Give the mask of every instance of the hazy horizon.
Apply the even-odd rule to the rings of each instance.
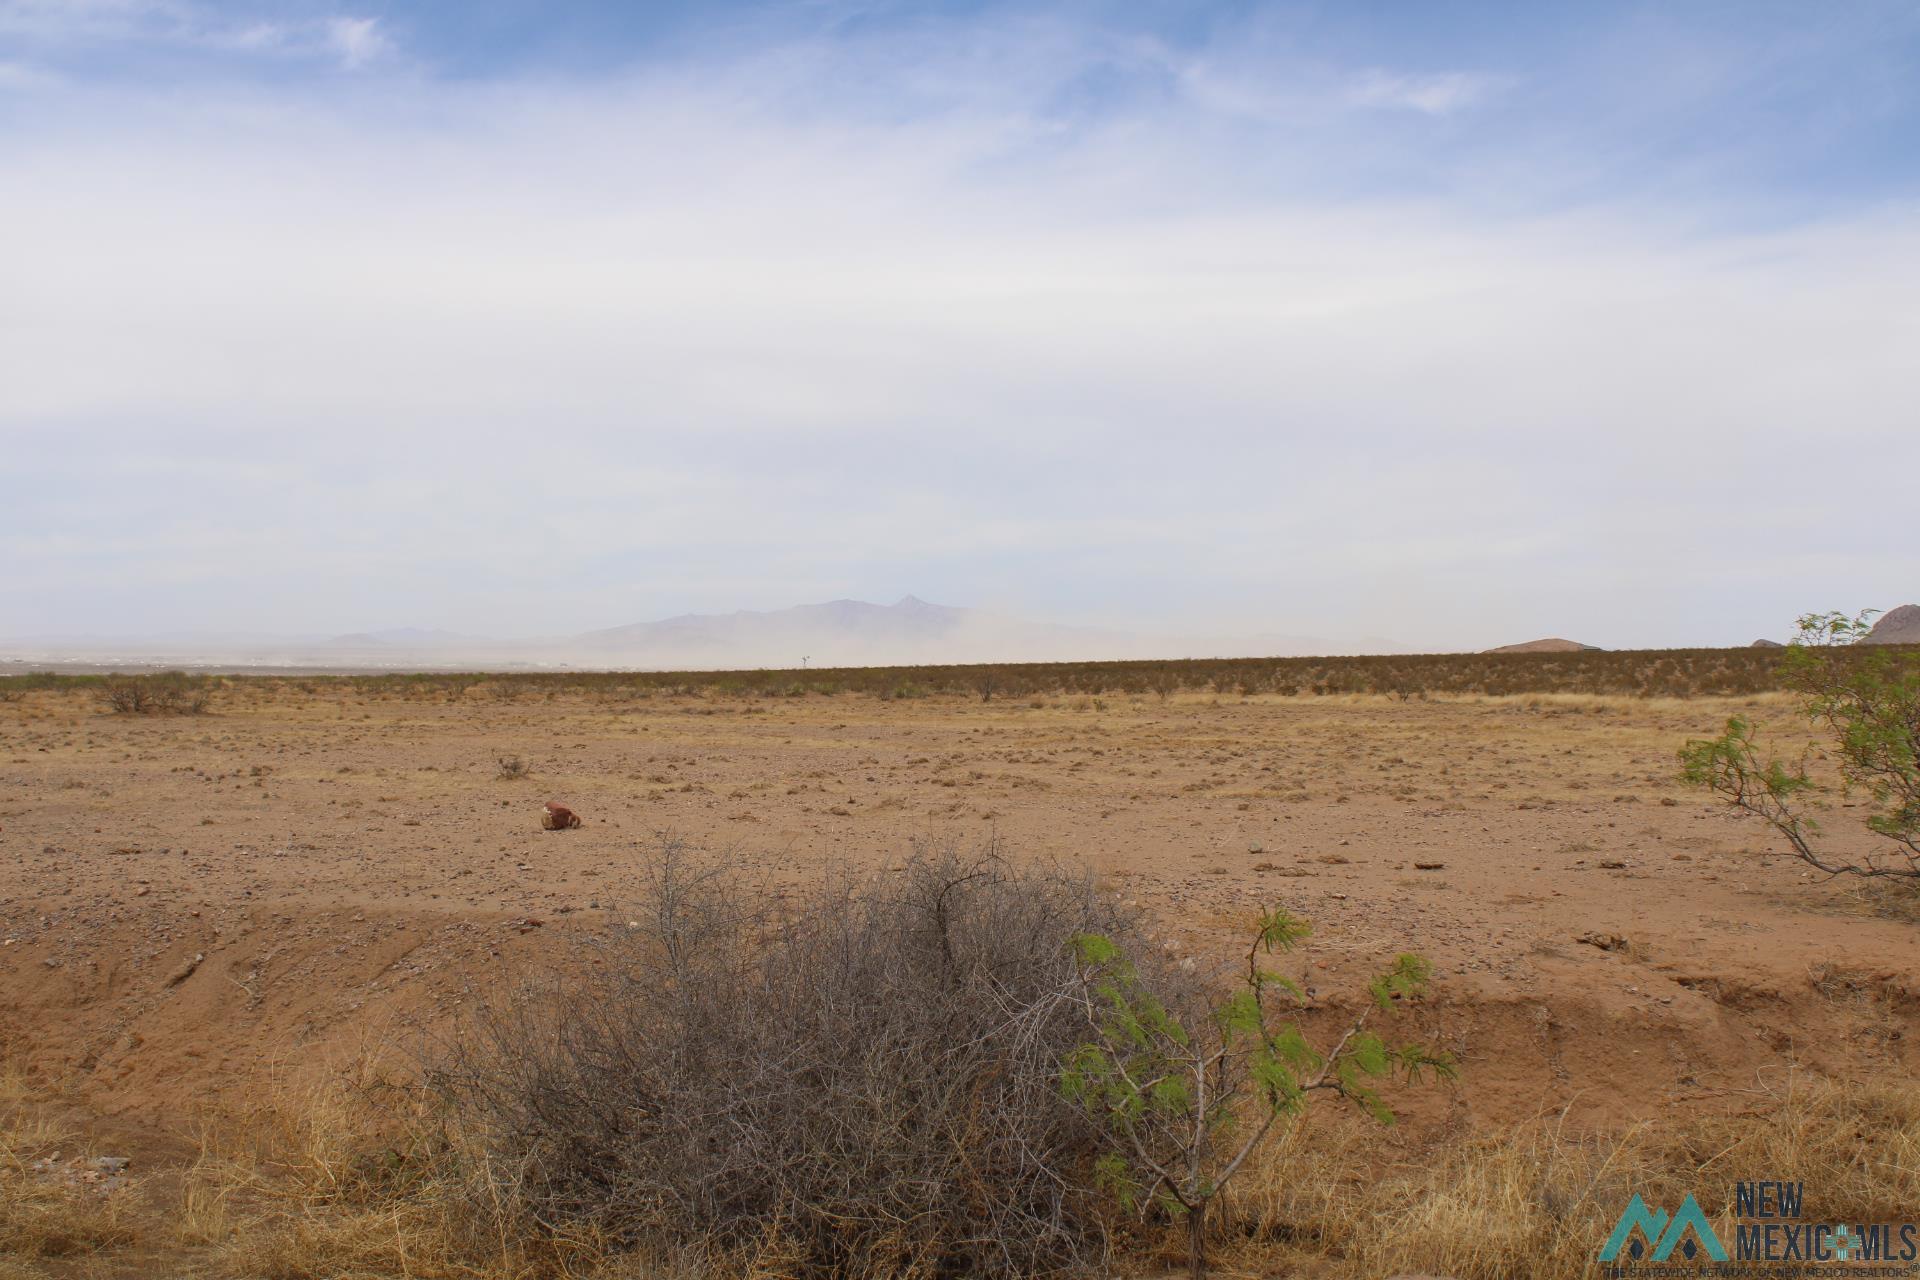
[[[1612,648],[1748,644],[1813,609],[1891,608],[1920,598],[1913,478],[1920,473],[1920,11],[1909,5],[1647,4],[1561,12],[1520,5],[1438,4],[1394,15],[1330,4],[723,4],[685,11],[624,5],[252,0],[0,0],[0,637],[248,632],[321,636],[410,626],[492,636],[562,635],[677,615],[913,596],[1043,623],[1175,635],[1386,637],[1416,649],[1471,649],[1556,635]]]
[[[929,602],[910,595],[889,604],[842,599],[779,610],[679,615],[568,635],[548,633],[490,636],[411,627],[328,634],[199,631],[154,635],[0,636],[0,665],[16,667],[190,666],[207,669],[385,669],[396,670],[552,668],[667,670],[781,669],[1000,662],[1054,662],[1410,654],[1458,651],[1378,636],[1347,639],[1305,634],[1205,635],[1164,629],[1137,631],[1072,626]],[[1535,636],[1502,644],[1548,639],[1577,640],[1601,649],[1618,648],[1574,637]]]

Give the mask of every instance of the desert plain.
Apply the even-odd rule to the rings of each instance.
[[[1807,735],[1785,696],[1642,698],[1563,694],[1422,697],[1177,694],[1021,697],[740,696],[458,687],[449,692],[279,680],[231,682],[202,716],[113,715],[82,690],[39,690],[0,707],[0,1056],[20,1091],[95,1148],[126,1151],[148,1177],[190,1164],[208,1118],[239,1113],[282,1082],[387,1046],[412,1053],[457,1030],[464,1002],[623,920],[653,850],[673,838],[732,865],[775,898],[835,870],[887,867],[919,845],[1083,865],[1161,921],[1160,944],[1204,967],[1232,960],[1259,907],[1282,903],[1315,926],[1296,963],[1309,988],[1308,1022],[1352,1006],[1368,976],[1401,950],[1433,961],[1434,992],[1414,1015],[1422,1034],[1458,1058],[1459,1080],[1406,1099],[1407,1132],[1496,1132],[1546,1115],[1596,1132],[1742,1106],[1801,1074],[1851,1081],[1907,1081],[1920,1061],[1920,912],[1910,894],[1810,874],[1763,825],[1679,784],[1676,749],[1737,713],[1755,717],[1792,753]],[[582,815],[578,830],[543,831],[539,811],[551,799]],[[1823,815],[1836,840],[1858,839],[1837,796]]]

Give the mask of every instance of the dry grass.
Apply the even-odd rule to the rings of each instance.
[[[1549,1118],[1511,1131],[1460,1138],[1385,1159],[1378,1131],[1337,1113],[1313,1118],[1282,1138],[1234,1190],[1233,1240],[1215,1242],[1216,1271],[1222,1275],[1296,1274],[1342,1280],[1409,1272],[1488,1280],[1513,1276],[1584,1277],[1598,1275],[1597,1248],[1630,1193],[1667,1205],[1692,1192],[1723,1228],[1735,1178],[1764,1177],[1806,1183],[1809,1216],[1825,1221],[1903,1221],[1920,1201],[1920,1088],[1803,1079],[1735,1114],[1638,1125],[1620,1133],[1579,1136]],[[484,1196],[489,1179],[473,1177],[479,1146],[452,1136],[431,1109],[374,1104],[362,1090],[319,1088],[260,1114],[240,1142],[210,1142],[188,1179],[170,1225],[195,1274],[239,1280],[389,1280],[658,1280],[785,1275],[778,1240],[751,1251],[667,1258],[619,1255],[591,1241],[541,1226]],[[35,1259],[116,1254],[137,1238],[127,1198],[61,1188],[24,1171],[38,1153],[70,1149],[67,1134],[9,1113],[0,1132],[0,1280],[39,1276]],[[1176,1233],[1136,1240],[1134,1263],[1145,1270],[1174,1261]]]
[[[60,1164],[88,1154],[74,1134],[44,1117],[33,1092],[18,1075],[0,1073],[0,1267],[11,1266],[27,1274],[22,1259],[72,1257],[128,1245],[135,1241],[130,1189],[104,1193],[94,1187],[68,1180],[56,1172],[35,1167],[37,1162],[58,1159]]]
[[[1600,1273],[1597,1251],[1630,1195],[1637,1191],[1654,1204],[1675,1204],[1691,1192],[1719,1226],[1731,1224],[1732,1183],[1743,1178],[1805,1182],[1808,1214],[1819,1221],[1906,1221],[1920,1202],[1920,1085],[1843,1083],[1797,1076],[1725,1115],[1680,1117],[1603,1135],[1576,1135],[1551,1118],[1509,1131],[1456,1139],[1380,1175],[1378,1150],[1365,1145],[1365,1131],[1337,1116],[1301,1125],[1275,1145],[1239,1191],[1238,1208],[1248,1236],[1239,1259],[1251,1268],[1270,1268],[1282,1259],[1329,1278],[1429,1272],[1469,1280],[1501,1280],[1510,1276],[1585,1277]]]
[[[1241,1242],[1219,1250],[1220,1273],[1261,1274],[1286,1265],[1330,1279],[1421,1272],[1481,1280],[1514,1276],[1583,1277],[1598,1274],[1597,1249],[1631,1192],[1665,1204],[1693,1192],[1711,1215],[1730,1201],[1731,1181],[1744,1176],[1806,1182],[1810,1213],[1826,1220],[1901,1220],[1920,1199],[1920,1088],[1849,1084],[1801,1078],[1731,1114],[1638,1125],[1621,1133],[1579,1136],[1550,1118],[1513,1131],[1447,1140],[1385,1170],[1379,1131],[1337,1113],[1306,1121],[1275,1144],[1234,1193]],[[277,1278],[336,1276],[473,1276],[501,1280],[554,1276],[770,1275],[782,1273],[777,1249],[710,1259],[618,1259],[585,1242],[519,1226],[504,1206],[475,1204],[475,1183],[458,1173],[461,1149],[428,1113],[414,1112],[404,1152],[392,1142],[392,1115],[372,1112],[363,1094],[313,1094],[303,1115],[275,1115],[270,1157],[234,1153],[203,1164],[195,1183],[230,1205],[230,1236],[217,1253],[220,1275]],[[1148,1239],[1138,1261],[1163,1262]],[[395,1176],[390,1170],[418,1162],[418,1176]]]
[[[1852,887],[1854,895],[1866,912],[1898,920],[1920,923],[1920,883],[1897,879],[1868,881],[1864,884]]]
[[[1316,1112],[1278,1140],[1234,1187],[1230,1224],[1213,1246],[1219,1276],[1291,1275],[1341,1280],[1418,1272],[1479,1280],[1596,1276],[1598,1248],[1631,1192],[1666,1205],[1691,1192],[1722,1227],[1736,1178],[1804,1181],[1812,1220],[1862,1222],[1907,1220],[1920,1202],[1920,1085],[1839,1083],[1802,1076],[1753,1095],[1725,1114],[1678,1116],[1607,1134],[1576,1134],[1552,1117],[1502,1132],[1387,1145],[1381,1130],[1341,1112]],[[208,1139],[169,1222],[184,1270],[199,1276],[254,1280],[684,1280],[787,1275],[777,1239],[746,1252],[626,1256],[524,1217],[485,1190],[501,1181],[481,1164],[483,1144],[460,1132],[425,1097],[365,1070],[293,1095]],[[25,1118],[24,1094],[14,1081],[0,1099],[0,1280],[39,1275],[34,1259],[90,1251],[107,1260],[134,1240],[127,1210],[112,1197],[62,1192],[22,1173],[40,1153],[71,1149],[66,1133]],[[1151,1232],[1133,1240],[1132,1268],[1150,1272],[1176,1259],[1175,1231]]]
[[[578,1274],[576,1262],[598,1256],[599,1250],[526,1225],[489,1193],[482,1144],[466,1142],[434,1103],[373,1060],[344,1076],[287,1093],[243,1120],[211,1128],[203,1135],[200,1156],[185,1180],[176,1226],[181,1247],[203,1251],[210,1274],[252,1280],[325,1280],[332,1277],[406,1277],[417,1280],[463,1277],[522,1280]]]

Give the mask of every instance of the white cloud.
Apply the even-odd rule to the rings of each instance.
[[[1355,70],[1271,47],[1273,42],[1250,38],[1246,46],[1221,41],[1191,53],[1178,53],[1153,45],[1133,45],[1128,51],[1142,67],[1161,67],[1192,103],[1229,117],[1243,117],[1326,138],[1343,115],[1383,111],[1406,111],[1442,118],[1491,103],[1514,82],[1512,76],[1459,69],[1419,74],[1377,67]]]
[[[538,591],[552,632],[701,608],[769,607],[823,595],[922,596],[1049,616],[1220,631],[1307,631],[1474,645],[1558,632],[1601,644],[1749,640],[1805,606],[1875,603],[1920,572],[1906,524],[1917,457],[1920,228],[1896,212],[1766,233],[1706,235],[1653,207],[1495,220],[1436,203],[1207,186],[1234,162],[1185,108],[1072,135],[1002,102],[902,119],[842,109],[755,65],[578,86],[449,87],[382,75],[352,98],[76,101],[55,129],[1,138],[0,489],[25,497],[0,516],[13,610],[0,632],[94,627],[444,625],[477,632],[525,630],[523,601]],[[1750,551],[1795,546],[1787,568]]]
[[[336,16],[325,20],[326,42],[347,69],[357,69],[391,52],[391,43],[381,29],[377,20],[372,18]]]

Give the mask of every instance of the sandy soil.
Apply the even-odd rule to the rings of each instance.
[[[668,832],[709,847],[772,885],[792,884],[832,864],[886,865],[917,841],[997,842],[1010,853],[1083,861],[1170,920],[1170,943],[1206,958],[1225,952],[1258,905],[1283,901],[1318,929],[1305,962],[1318,999],[1337,1003],[1397,950],[1424,951],[1439,974],[1424,1030],[1460,1054],[1464,1075],[1444,1105],[1451,1118],[1489,1125],[1569,1104],[1580,1119],[1607,1124],[1725,1100],[1796,1064],[1851,1077],[1913,1070],[1920,1005],[1920,913],[1884,896],[1808,877],[1763,829],[1676,785],[1674,749],[1741,708],[1788,727],[1789,708],[1766,700],[1650,702],[1569,697],[1399,702],[1386,699],[1049,699],[1040,704],[843,697],[732,701],[693,698],[500,700],[477,688],[457,703],[241,689],[202,718],[113,717],[77,695],[42,693],[0,708],[0,1056],[65,1086],[99,1116],[165,1124],[207,1104],[238,1103],[275,1072],[364,1042],[430,1026],[519,959],[553,953],[574,931],[621,919],[646,851]],[[583,814],[581,830],[543,832],[538,811],[551,798]],[[532,776],[503,780],[497,760],[524,757]]]

